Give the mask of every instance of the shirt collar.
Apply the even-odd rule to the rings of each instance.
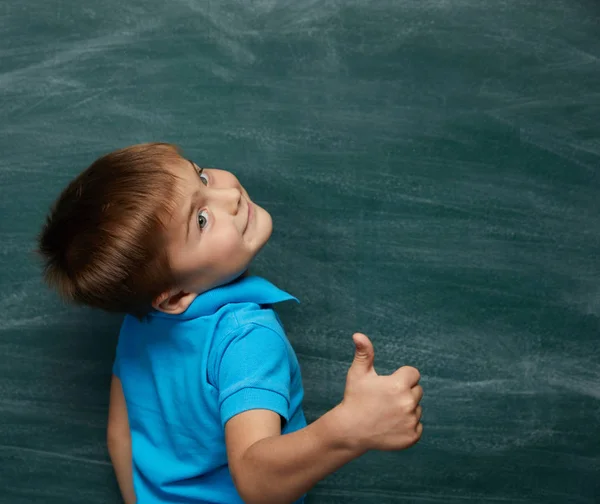
[[[227,284],[212,289],[197,296],[185,312],[177,315],[171,315],[156,311],[151,316],[163,316],[183,320],[187,320],[214,314],[223,306],[229,303],[238,303],[249,302],[263,305],[272,304],[289,300],[299,302],[297,298],[277,287],[265,279],[257,276],[245,276]]]

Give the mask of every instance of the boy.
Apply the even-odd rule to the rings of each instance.
[[[415,368],[403,367],[390,376],[378,376],[373,369],[374,350],[366,335],[355,333],[356,354],[348,373],[342,402],[307,427],[301,406],[303,391],[298,362],[271,304],[294,298],[263,279],[247,275],[248,266],[272,234],[271,215],[252,201],[235,176],[223,170],[205,169],[182,157],[176,147],[154,142],[125,148],[98,159],[66,188],[51,211],[39,240],[45,263],[45,279],[68,300],[127,314],[121,329],[111,384],[107,445],[125,503],[278,503],[301,502],[306,492],[322,478],[369,450],[402,450],[417,442],[422,433],[419,374]]]

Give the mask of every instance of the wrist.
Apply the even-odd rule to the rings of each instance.
[[[358,457],[368,451],[367,447],[357,428],[357,420],[354,413],[342,402],[329,411],[321,418],[324,424],[324,428],[323,432],[324,442],[329,443],[332,449],[346,451],[354,458]]]

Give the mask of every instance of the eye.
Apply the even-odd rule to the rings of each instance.
[[[198,174],[204,185],[207,186],[208,184],[208,177],[207,175],[202,172],[204,172],[204,168],[198,168]]]
[[[208,214],[206,210],[202,210],[198,212],[198,217],[197,215],[198,220],[198,224],[200,228],[200,229],[204,229],[208,223]]]

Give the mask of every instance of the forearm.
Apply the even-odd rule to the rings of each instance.
[[[131,439],[127,437],[128,438],[109,439],[108,444],[109,453],[114,469],[117,481],[125,504],[136,504],[136,498],[133,485],[132,460]]]
[[[264,504],[273,503],[281,504],[294,502],[321,480],[364,452],[348,441],[345,436],[341,412],[338,406],[305,428],[290,434],[265,438],[255,443],[248,448],[241,459],[238,467],[236,483],[238,489],[246,501],[251,504],[256,503]]]

